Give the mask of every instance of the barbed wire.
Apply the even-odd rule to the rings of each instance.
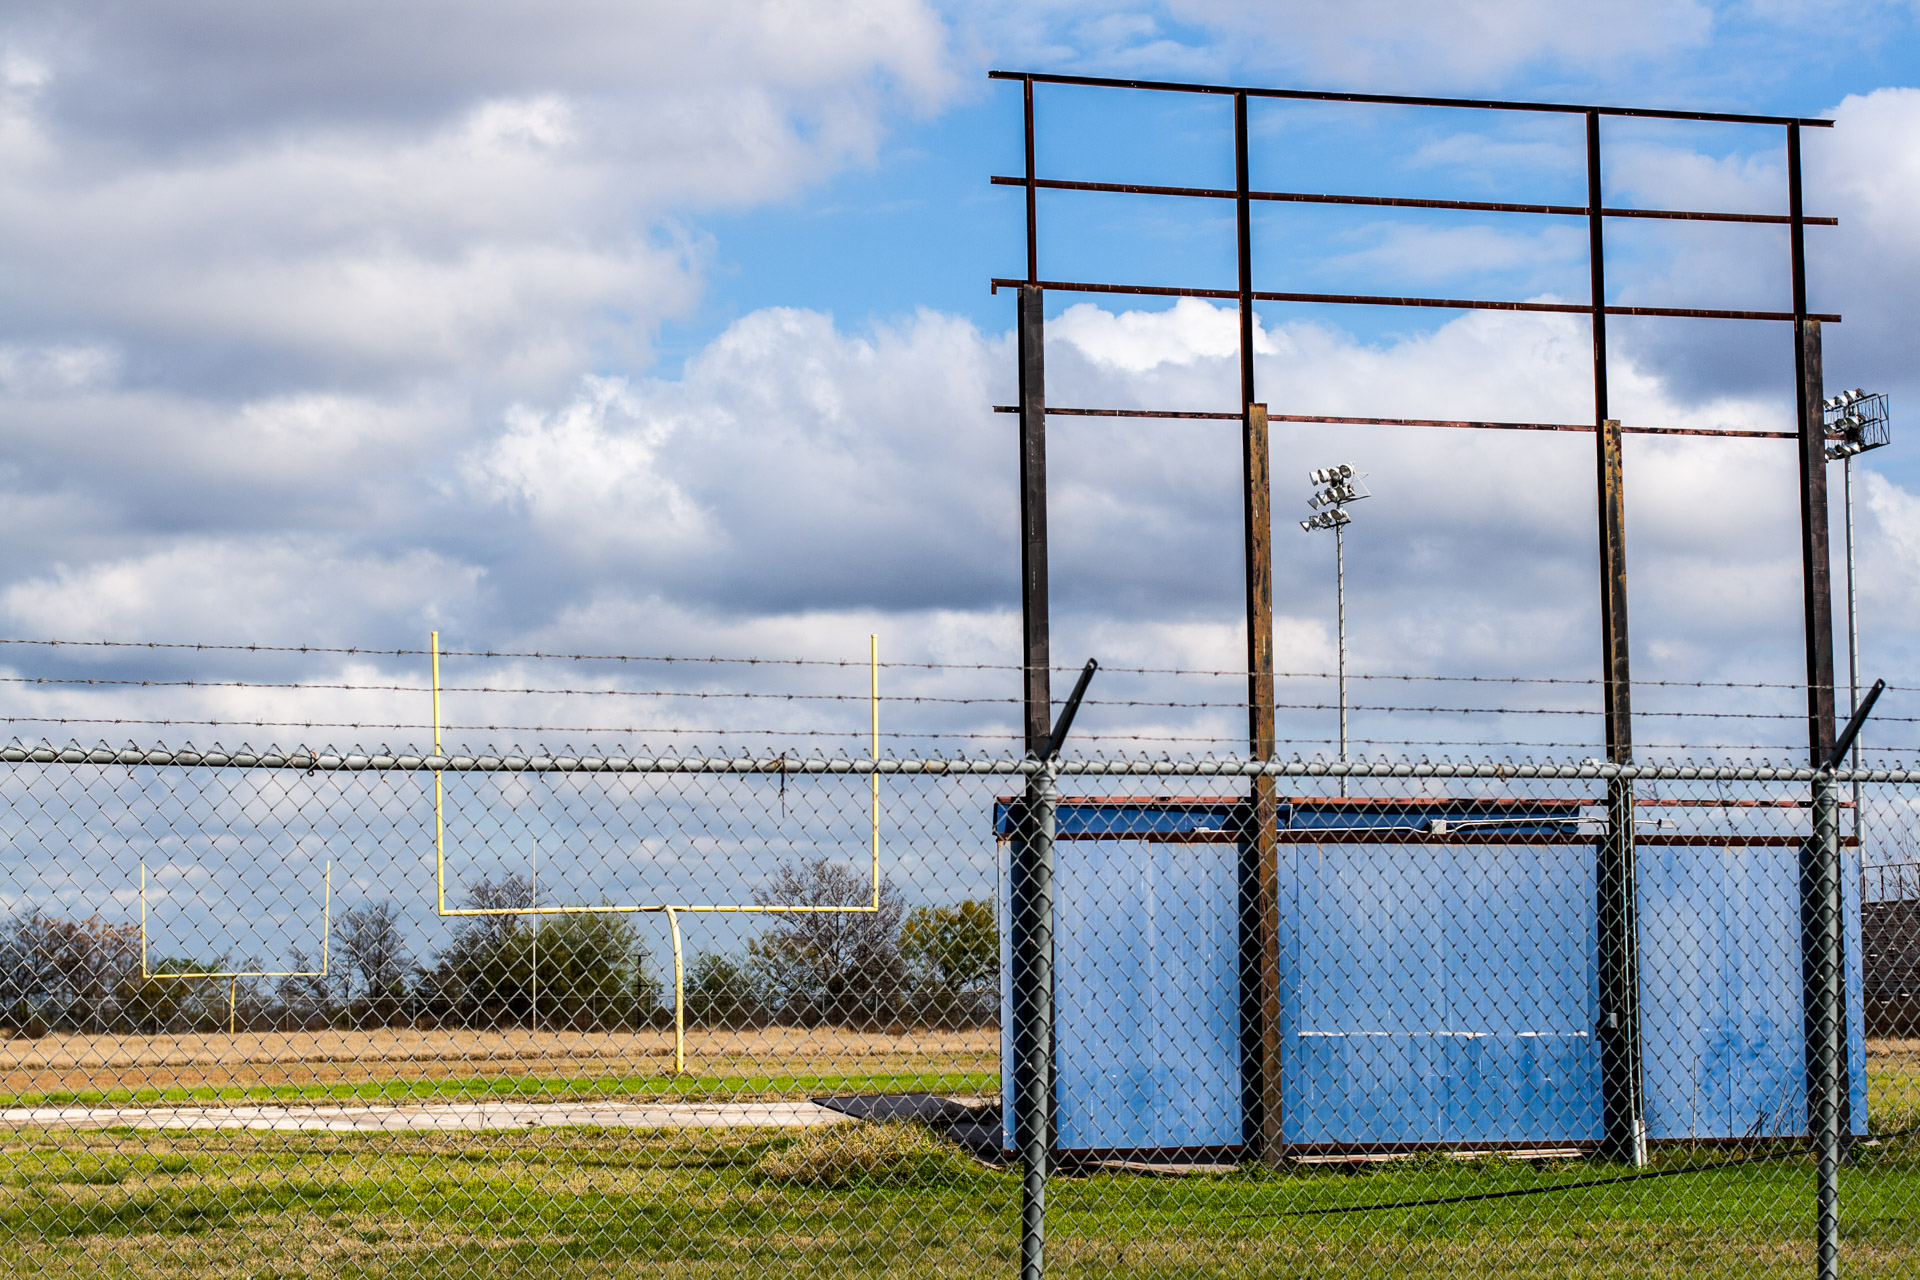
[[[872,694],[805,693],[738,690],[701,690],[594,688],[483,685],[477,686],[440,686],[439,693],[517,696],[718,699],[800,702],[870,702]],[[432,685],[365,684],[330,682],[211,680],[166,680],[88,677],[0,676],[0,683],[89,687],[252,689],[291,691],[433,693]],[[1348,703],[1349,712],[1376,712],[1385,714],[1599,716],[1605,712],[1597,708],[1417,706]],[[1246,701],[1087,698],[1083,706],[1202,710],[1245,710]],[[1801,718],[1800,713],[1782,712],[1669,711],[1640,709],[1638,718],[1684,718],[1746,720],[1792,720]],[[911,695],[881,695],[879,701],[895,704],[982,705],[1015,705],[1021,700],[1012,696]],[[1274,702],[1276,711],[1336,711],[1339,703]],[[1880,716],[1882,722],[1910,721],[1915,718]]]
[[[442,650],[440,658],[587,661],[847,668],[867,668],[874,664],[862,659],[782,658],[755,656],[627,654],[518,650]],[[377,657],[429,657],[431,649],[306,645],[231,644],[224,643],[0,638],[0,645],[223,652],[314,654]],[[1457,675],[1406,673],[1349,673],[1349,681],[1379,681],[1596,686],[1605,682],[1597,678]],[[1797,682],[1637,679],[1626,682],[1635,687],[1667,688],[1806,690],[1807,684]],[[1102,673],[1247,678],[1249,671],[1238,668],[1135,667],[1102,663]],[[1021,664],[886,660],[876,664],[885,669],[1022,672],[1029,669]],[[1276,671],[1274,679],[1338,679],[1337,671]],[[1050,666],[1053,672],[1078,672],[1080,664]],[[1888,685],[1890,691],[1913,691],[1920,686]],[[1848,687],[1835,683],[1834,690]]]

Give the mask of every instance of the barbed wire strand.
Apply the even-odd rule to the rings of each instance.
[[[660,690],[482,685],[478,686],[441,686],[439,693],[505,696],[727,699],[785,702],[870,702],[872,694],[801,693],[733,690]],[[252,689],[303,692],[361,692],[430,694],[432,686],[322,682],[273,682],[229,680],[168,680],[86,677],[0,676],[0,684],[173,689]],[[1605,712],[1597,708],[1422,706],[1348,703],[1348,711],[1390,714],[1600,716]],[[1245,701],[1126,699],[1088,699],[1083,706],[1203,710],[1245,710]],[[1015,705],[1021,700],[1011,696],[882,695],[880,701],[897,705]],[[1638,717],[1742,720],[1798,720],[1800,713],[1641,710]],[[1276,711],[1338,711],[1339,703],[1274,702]],[[1880,722],[1914,722],[1920,718],[1879,716]]]
[[[782,658],[755,656],[612,654],[525,650],[446,650],[438,654],[443,659],[589,661],[848,668],[868,668],[870,661],[854,659]],[[0,638],[0,645],[221,652],[313,654],[378,657],[427,657],[432,650],[352,646],[233,644],[224,643]],[[1349,672],[1348,680],[1595,686],[1605,682],[1592,678]],[[1805,683],[1793,682],[1633,679],[1629,684],[1646,687],[1806,690]],[[1246,678],[1247,669],[1142,667],[1102,664],[1103,673]],[[1027,668],[1019,664],[935,662],[889,660],[877,664],[884,669],[1024,672]],[[1275,671],[1274,679],[1338,679],[1338,672]],[[1048,668],[1057,672],[1078,672],[1077,663]],[[1910,691],[1917,687],[1889,685],[1889,690]]]

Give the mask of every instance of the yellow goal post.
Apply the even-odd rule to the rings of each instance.
[[[140,899],[140,962],[142,983],[153,980],[184,980],[227,979],[229,983],[229,1035],[237,1034],[237,982],[243,978],[323,978],[329,976],[329,963],[331,908],[331,860],[325,863],[323,878],[323,925],[321,953],[322,964],[320,970],[235,970],[175,972],[159,972],[149,969],[149,956],[147,867],[143,857],[140,863],[139,895]]]
[[[675,1072],[685,1072],[685,1009],[683,949],[678,915],[684,913],[796,914],[807,913],[877,913],[881,906],[880,778],[877,771],[870,774],[870,817],[869,828],[871,900],[865,905],[769,904],[673,904],[657,903],[507,907],[451,907],[447,906],[446,853],[443,774],[434,770],[436,909],[440,917],[663,913],[669,922],[674,958],[675,1018]],[[436,629],[430,635],[433,746],[436,757],[443,755],[439,637]],[[874,760],[880,756],[878,645],[877,634],[869,635],[869,687],[871,743]]]

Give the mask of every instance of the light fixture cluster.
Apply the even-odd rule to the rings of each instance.
[[[1885,445],[1891,441],[1887,396],[1855,388],[1822,401],[1824,428],[1828,438],[1825,454],[1829,460],[1842,460]]]
[[[1308,499],[1308,505],[1319,513],[1299,523],[1303,530],[1336,529],[1351,522],[1351,517],[1345,509],[1345,504],[1372,496],[1362,482],[1362,473],[1350,462],[1315,470],[1309,473],[1310,482],[1321,487]]]

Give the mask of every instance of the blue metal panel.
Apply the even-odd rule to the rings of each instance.
[[[1858,848],[1842,848],[1843,921],[1845,937],[1847,1039],[1849,1067],[1851,1133],[1863,1136],[1868,1133],[1868,1099],[1865,1046],[1865,1014],[1861,895],[1862,887],[1862,851]]]
[[[1659,847],[1639,849],[1643,1043],[1650,1138],[1793,1136],[1807,1133],[1797,849],[1791,846]],[[1865,1133],[1864,1021],[1860,987],[1857,851],[1843,853],[1848,969],[1848,1036],[1854,1132]]]
[[[1080,833],[1113,832],[1123,838],[1061,840],[1055,847],[1055,912],[1056,1146],[1062,1151],[1234,1146],[1242,1139],[1236,843],[1124,839],[1129,826],[1148,833],[1224,830],[1236,806],[1218,803],[1181,812],[1157,811],[1145,805],[1062,804],[1058,828]],[[1003,1027],[1011,1027],[1006,886],[1001,888]],[[1011,1097],[1004,1098],[1008,1146],[1013,1146]],[[1003,1055],[1011,1053],[1010,1031],[1003,1031]],[[1003,1092],[1011,1088],[1011,1072],[1004,1072]]]
[[[1660,846],[1638,850],[1643,1047],[1650,1138],[1773,1136],[1806,1133],[1797,850],[1782,846],[1690,847]]]
[[[1601,1137],[1592,845],[1328,843],[1281,846],[1283,1138],[1293,1144],[1588,1142]],[[1056,851],[1056,1040],[1058,1147],[1070,1150],[1232,1145],[1241,1138],[1235,845],[1179,841],[1177,836],[1231,831],[1239,809],[1231,801],[1130,799],[1063,802]],[[1674,1138],[1805,1132],[1798,940],[1797,851],[1789,847],[1649,847],[1639,850],[1642,1007],[1650,1137]],[[1282,826],[1300,830],[1432,831],[1433,805],[1298,801],[1282,807]],[[1865,1133],[1866,1097],[1857,850],[1844,852],[1853,1131]],[[1445,820],[1482,832],[1569,835],[1577,809],[1480,801],[1449,804]],[[1005,885],[1001,897],[1003,1027],[1010,1027]],[[1010,805],[995,810],[995,831],[1010,834]]]
[[[1597,1050],[1591,1034],[1595,997],[1593,851],[1585,845],[1547,847],[1355,844],[1291,845],[1283,855],[1283,1138],[1290,1143],[1359,1144],[1421,1142],[1575,1141],[1600,1136]]]
[[[1057,1137],[1062,1150],[1237,1145],[1241,1130],[1235,864],[1232,845],[1123,841],[1085,841],[1057,846],[1056,1042],[1059,1071]]]

